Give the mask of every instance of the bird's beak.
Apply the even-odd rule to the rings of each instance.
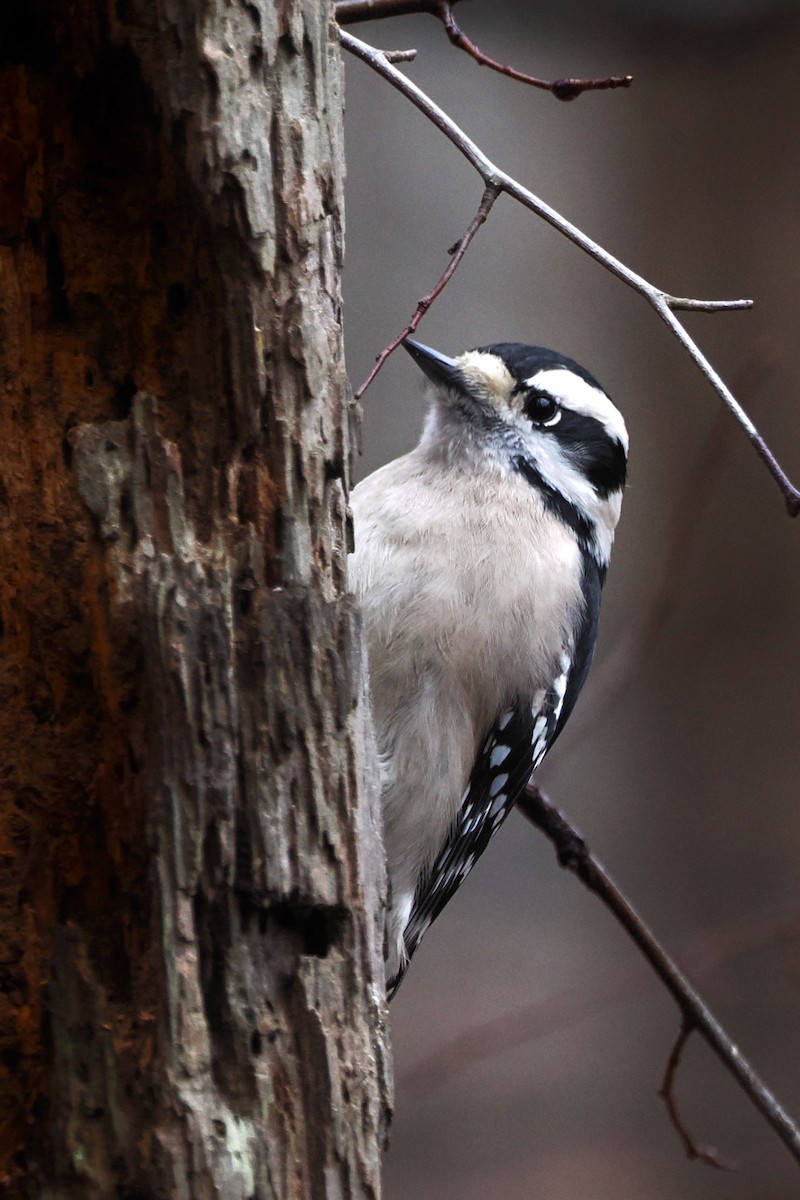
[[[417,364],[432,382],[449,386],[463,388],[463,379],[460,367],[456,360],[448,357],[431,348],[410,339],[404,339],[402,344]]]

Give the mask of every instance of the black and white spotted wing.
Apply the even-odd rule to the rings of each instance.
[[[534,705],[521,698],[501,714],[491,729],[477,758],[460,809],[447,840],[428,873],[418,886],[404,938],[408,958],[404,967],[388,985],[387,992],[390,999],[400,982],[408,962],[425,932],[453,896],[513,807],[532,773],[554,740],[563,723],[560,719],[568,696],[572,659],[565,655],[561,662],[561,673],[540,704]]]

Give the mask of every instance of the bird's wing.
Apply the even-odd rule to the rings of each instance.
[[[393,995],[415,950],[428,927],[451,899],[516,802],[531,774],[544,756],[557,733],[572,666],[572,659],[563,655],[561,673],[551,688],[533,704],[527,699],[519,698],[499,716],[491,728],[476,759],[461,806],[442,849],[417,888],[412,911],[404,932],[407,961],[387,987],[389,998]]]

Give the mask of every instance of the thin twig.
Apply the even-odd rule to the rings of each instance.
[[[547,91],[562,101],[570,101],[588,90],[607,90],[629,87],[634,80],[631,75],[586,79],[566,78],[549,81],[504,65],[484,52],[463,31],[455,20],[451,9],[456,0],[339,0],[335,7],[335,15],[340,26],[369,20],[415,14],[433,15],[441,22],[451,43],[466,53],[478,63],[519,82]]]
[[[517,806],[524,816],[546,835],[555,847],[559,864],[574,873],[602,902],[614,915],[650,964],[679,1007],[683,1021],[700,1034],[741,1087],[795,1159],[800,1163],[800,1130],[743,1056],[706,1004],[657,940],[598,860],[590,853],[582,836],[536,786],[529,783]]]
[[[721,1170],[736,1170],[736,1164],[722,1156],[715,1147],[699,1144],[690,1133],[682,1117],[675,1094],[675,1083],[682,1052],[685,1045],[694,1030],[694,1025],[684,1018],[677,1037],[668,1058],[659,1094],[664,1101],[670,1120],[682,1141],[686,1155],[690,1160],[698,1160]]]
[[[384,50],[383,52],[388,61],[393,64],[401,62],[411,62],[416,58],[418,51],[412,48],[404,50]]]
[[[489,184],[485,189],[476,213],[461,238],[449,251],[452,256],[448,265],[435,286],[428,294],[420,299],[414,313],[406,326],[384,349],[377,358],[374,366],[362,385],[355,391],[354,398],[358,400],[370,385],[389,357],[405,339],[415,331],[428,309],[443,290],[456,270],[473,238],[486,219],[500,191],[496,186]]]
[[[420,89],[387,61],[381,52],[341,29],[340,39],[343,46],[381,75],[412,102],[445,135],[482,177],[484,182],[511,196],[524,206],[541,217],[621,280],[647,299],[683,346],[743,429],[780,488],[790,516],[800,515],[800,491],[791,482],[751,420],[719,375],[699,349],[675,315],[676,310],[713,312],[752,307],[752,300],[705,301],[674,296],[658,288],[625,265],[542,200],[496,166],[447,114]]]
[[[446,0],[442,0],[438,6],[440,19],[451,42],[471,56],[476,62],[517,81],[548,91],[559,100],[569,101],[590,90],[607,90],[630,87],[634,78],[630,75],[588,79],[566,78],[550,81],[539,78],[502,64],[485,53],[463,32],[454,19],[452,12],[452,5]]]

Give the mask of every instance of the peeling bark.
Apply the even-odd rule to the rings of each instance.
[[[307,1],[175,0],[75,1],[67,11],[43,0],[0,15],[0,555],[2,796],[0,803],[0,1176],[10,1195],[63,1197],[376,1197],[390,1091],[381,969],[383,870],[358,618],[346,591],[346,497],[354,432],[342,359],[338,276],[342,250],[341,71],[326,6]]]

